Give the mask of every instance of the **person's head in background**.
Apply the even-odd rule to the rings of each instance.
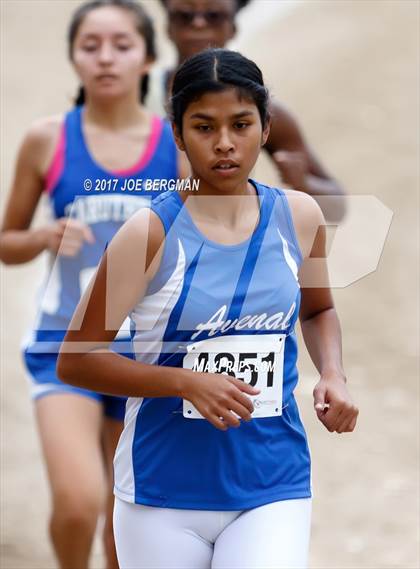
[[[81,5],[74,13],[68,29],[68,51],[69,57],[82,84],[75,102],[79,106],[87,100],[93,99],[105,102],[123,98],[143,100],[147,91],[148,71],[151,63],[156,59],[155,36],[152,21],[145,11],[137,2],[130,0],[92,0]]]
[[[209,47],[223,48],[236,32],[236,17],[238,12],[251,1],[249,0],[160,0],[167,12],[168,24],[168,34],[170,39],[174,43],[178,53],[178,60],[181,64],[187,58]]]

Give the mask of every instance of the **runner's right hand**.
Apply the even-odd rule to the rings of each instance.
[[[84,242],[92,243],[95,241],[94,236],[89,226],[77,220],[68,217],[64,217],[57,220],[52,224],[44,228],[47,249],[56,254],[62,256],[73,257],[78,254]]]
[[[252,401],[246,394],[251,395],[257,395],[261,391],[237,379],[227,375],[211,373],[201,373],[193,371],[189,372],[187,384],[183,394],[183,398],[191,402],[201,414],[206,419],[214,426],[219,429],[224,431],[231,427],[240,427],[240,419],[247,421],[251,420],[251,414],[254,409]]]

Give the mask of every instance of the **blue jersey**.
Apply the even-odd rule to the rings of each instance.
[[[76,257],[52,256],[48,277],[40,293],[40,308],[34,332],[29,340],[27,350],[34,352],[56,352],[79,300],[94,272],[108,243],[124,222],[139,208],[150,204],[151,198],[158,196],[156,192],[148,191],[147,181],[177,179],[177,166],[176,149],[169,123],[153,115],[150,135],[140,158],[132,168],[114,172],[106,170],[97,163],[89,151],[83,132],[83,107],[76,107],[66,115],[52,165],[47,176],[47,188],[52,218],[69,217],[79,220],[90,227],[94,237],[93,244],[85,242]]]
[[[202,418],[192,404],[179,398],[128,398],[125,425],[115,456],[115,494],[123,500],[146,505],[175,508],[219,510],[243,510],[279,500],[310,497],[310,458],[306,438],[293,393],[297,380],[297,344],[294,330],[299,311],[300,293],[297,272],[302,259],[286,197],[282,191],[253,182],[260,200],[260,220],[251,238],[241,244],[226,246],[209,240],[197,228],[177,193],[166,193],[153,202],[152,208],[162,221],[166,237],[161,264],[144,297],[130,314],[134,349],[137,360],[163,366],[185,367],[196,371],[226,373],[261,389],[260,395],[253,397],[255,410],[251,422],[242,422],[240,428],[221,431]]]

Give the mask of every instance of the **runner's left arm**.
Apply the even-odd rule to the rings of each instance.
[[[329,285],[328,272],[326,260],[326,241],[325,222],[321,211],[312,198],[295,193],[289,199],[302,252],[303,260],[299,273],[299,279],[301,287],[301,297],[300,320],[305,343],[312,360],[320,375],[320,379],[314,389],[314,405],[319,419],[329,431],[340,433],[353,431],[357,422],[358,411],[351,398],[347,388],[342,359],[342,341],[340,325]]]

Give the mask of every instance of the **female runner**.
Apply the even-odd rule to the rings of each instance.
[[[52,269],[41,296],[40,312],[24,354],[31,380],[37,420],[52,493],[51,538],[61,568],[81,569],[86,568],[99,513],[103,510],[106,478],[109,497],[108,512],[104,535],[108,567],[117,567],[112,531],[112,460],[123,423],[125,400],[67,386],[58,379],[55,372],[58,349],[74,309],[108,242],[126,219],[150,199],[138,183],[148,180],[176,178],[178,173],[176,148],[170,126],[144,108],[139,99],[139,84],[144,85],[148,69],[155,56],[153,28],[150,19],[137,3],[126,0],[101,0],[83,4],[74,14],[69,30],[69,55],[83,86],[78,98],[78,105],[64,116],[43,118],[30,128],[21,147],[0,236],[0,259],[9,265],[28,262],[44,251],[50,252]],[[53,219],[37,230],[29,225],[42,193],[48,194]]]
[[[270,102],[271,128],[264,150],[268,153],[279,173],[284,184],[316,197],[321,196],[320,204],[328,221],[335,222],[340,221],[345,212],[345,194],[339,182],[329,173],[308,142],[300,124],[294,115],[274,97]],[[237,29],[237,15],[251,0],[160,0],[166,12],[168,21],[168,35],[176,50],[178,64],[207,47],[224,47],[235,36]],[[155,67],[151,70],[149,89],[145,102],[148,108],[164,116],[164,106],[168,98],[171,84],[177,67],[169,69]],[[337,196],[331,199],[323,199],[331,196]]]
[[[325,237],[323,216],[311,196],[264,186],[247,178],[269,133],[268,96],[259,67],[239,54],[218,49],[201,52],[184,63],[174,77],[172,96],[173,126],[179,148],[188,153],[193,179],[200,182],[198,192],[165,193],[130,219],[112,241],[102,261],[94,283],[79,304],[62,347],[58,363],[58,376],[73,385],[128,397],[125,426],[116,452],[114,529],[120,568],[171,568],[298,568],[306,567],[311,509],[310,457],[293,392],[297,382],[295,326],[299,313],[305,342],[321,377],[314,392],[316,414],[329,431],[341,433],[354,430],[358,412],[348,393],[342,364],[340,328],[328,284],[325,262]],[[108,350],[125,315],[130,314],[136,362]]]

